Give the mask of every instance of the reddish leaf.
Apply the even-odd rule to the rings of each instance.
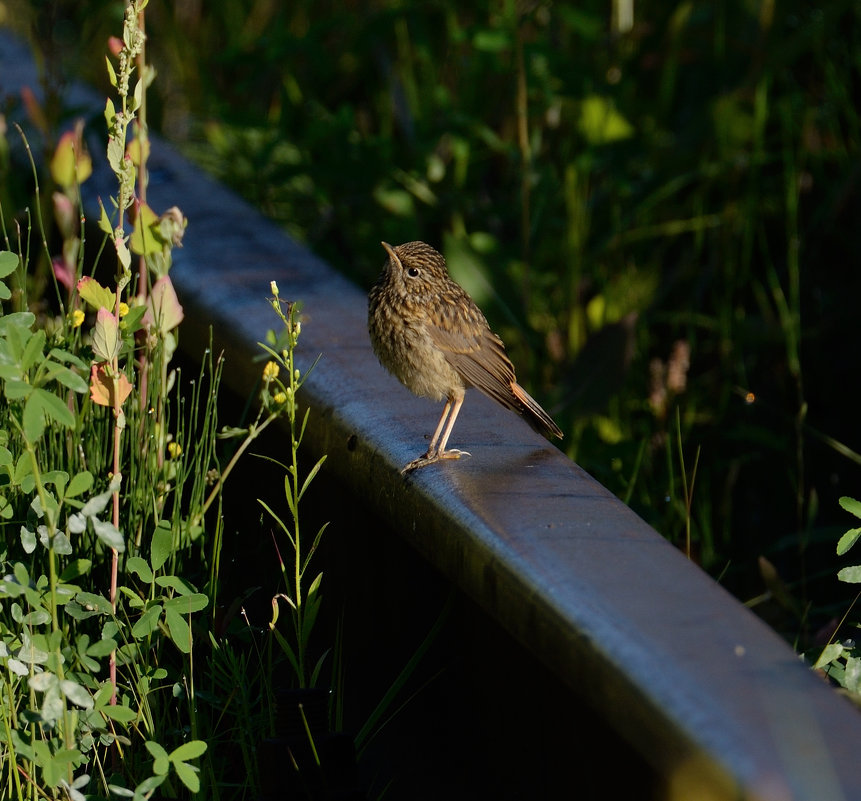
[[[96,404],[114,407],[114,397],[115,387],[118,397],[118,405],[120,405],[127,399],[133,388],[131,384],[122,372],[114,381],[108,374],[105,363],[92,364],[90,378],[90,397]]]

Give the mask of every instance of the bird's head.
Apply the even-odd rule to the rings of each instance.
[[[384,267],[387,283],[400,294],[417,296],[438,291],[441,282],[448,278],[444,257],[432,247],[420,241],[413,241],[394,247],[385,242],[381,243],[388,255],[388,260]]]

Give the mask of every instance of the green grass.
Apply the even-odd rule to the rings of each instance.
[[[743,598],[757,597],[765,586],[756,561],[764,553],[802,606],[839,600],[841,589],[824,579],[840,524],[839,495],[856,493],[861,475],[853,385],[859,270],[854,239],[859,193],[861,10],[849,0],[814,8],[803,2],[636,3],[632,29],[616,30],[607,3],[563,4],[376,2],[354,20],[335,3],[210,3],[204,12],[154,3],[148,8],[149,56],[161,72],[149,109],[152,125],[362,286],[370,286],[383,262],[379,242],[421,238],[443,249],[453,275],[468,288],[508,345],[520,378],[562,424],[568,453]],[[89,4],[81,25],[55,24],[55,39],[66,30],[98,31],[117,6]],[[793,639],[810,637],[819,621],[793,615],[777,624]],[[92,76],[101,75],[100,46],[83,37],[77,63],[94,63]],[[45,18],[34,14],[44,39]]]

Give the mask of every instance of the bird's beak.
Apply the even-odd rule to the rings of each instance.
[[[386,242],[381,242],[381,244],[388,254],[390,260],[394,265],[401,266],[401,262],[394,249],[391,245]]]

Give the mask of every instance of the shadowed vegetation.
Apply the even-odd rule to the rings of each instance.
[[[569,454],[741,596],[780,599],[773,621],[792,638],[805,642],[843,596],[833,580],[833,546],[844,523],[836,498],[856,491],[861,478],[857,416],[852,396],[859,274],[853,234],[859,203],[861,9],[845,0],[814,7],[802,2],[637,3],[629,17],[627,4],[380,2],[347,8],[328,2],[153,3],[147,9],[152,61],[160,72],[148,114],[164,135],[365,288],[372,284],[384,259],[379,243],[424,239],[445,253],[451,273],[470,292],[505,341],[523,382],[561,424]],[[58,12],[52,22],[38,3],[30,4],[40,41],[75,39],[66,64],[92,63],[92,80],[101,80],[100,39],[121,10],[116,3]],[[809,600],[818,603],[817,620],[808,620]]]

